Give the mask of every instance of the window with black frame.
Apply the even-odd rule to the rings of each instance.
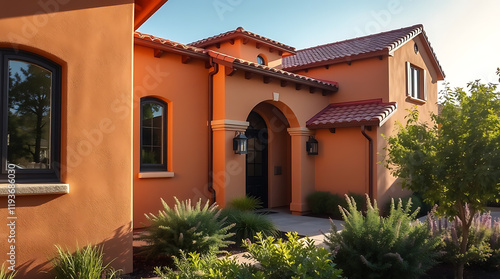
[[[0,49],[1,78],[0,83],[2,112],[1,117],[2,128],[1,133],[2,180],[6,181],[8,167],[16,169],[16,182],[29,182],[60,181],[60,110],[61,88],[61,75],[60,66],[48,59],[34,54],[18,50]]]
[[[141,142],[140,171],[167,171],[167,136],[166,132],[167,126],[167,104],[161,100],[150,97],[141,98]]]

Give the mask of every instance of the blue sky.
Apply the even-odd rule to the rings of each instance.
[[[464,87],[467,82],[477,79],[487,82],[498,83],[498,78],[495,74],[496,67],[500,67],[500,0],[483,0],[479,1],[465,0],[389,0],[377,1],[371,0],[357,1],[335,0],[210,0],[170,0],[137,31],[183,43],[188,43],[241,27],[247,30],[278,41],[299,49],[409,26],[422,23],[446,76],[446,80],[453,87]]]

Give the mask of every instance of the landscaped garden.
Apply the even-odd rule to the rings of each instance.
[[[225,210],[207,202],[177,201],[173,207],[163,202],[164,209],[156,214],[147,214],[150,224],[139,238],[148,244],[134,253],[136,267],[150,267],[150,270],[138,270],[124,278],[136,278],[153,275],[164,278],[411,278],[500,278],[500,220],[494,220],[484,206],[498,204],[500,197],[500,98],[495,85],[474,82],[469,84],[469,94],[460,89],[452,91],[448,88],[441,115],[433,115],[434,125],[418,122],[417,110],[409,111],[406,126],[400,125],[398,135],[388,138],[387,157],[384,163],[402,182],[403,187],[413,191],[420,206],[414,209],[412,198],[397,201],[383,207],[383,215],[376,202],[367,196],[362,199],[358,196],[341,199],[328,193],[317,193],[310,196],[311,208],[315,214],[334,215],[344,220],[343,228],[332,227],[324,236],[326,247],[316,246],[315,242],[307,237],[301,238],[294,232],[279,233],[273,223],[264,216],[254,212],[259,206],[258,200],[247,198],[236,199]],[[112,262],[104,263],[103,248],[90,245],[72,252],[57,246],[57,255],[51,260],[53,267],[51,274],[56,278],[78,278],[85,279],[120,278],[120,271],[112,268]],[[435,204],[423,223],[415,219],[424,203]],[[244,252],[243,261],[230,257],[228,250],[234,253]],[[0,272],[0,279],[12,279],[16,274],[5,274],[3,266]]]

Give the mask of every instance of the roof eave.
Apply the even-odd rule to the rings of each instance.
[[[312,130],[322,129],[339,128],[360,127],[364,125],[365,126],[379,126],[380,121],[378,119],[376,120],[357,121],[347,122],[334,123],[316,124],[306,125],[306,127]]]
[[[180,55],[186,55],[191,57],[200,59],[208,61],[210,59],[209,58],[205,53],[201,52],[200,53],[187,49],[180,48],[170,45],[160,43],[137,37],[134,37],[134,44],[141,46],[147,47],[149,48],[161,50]]]
[[[263,75],[273,78],[284,80],[296,83],[319,89],[326,91],[323,95],[326,95],[334,93],[338,91],[338,85],[332,84],[331,85],[323,84],[314,81],[301,79],[301,78],[294,76],[262,69],[248,65],[243,64],[236,61],[234,61],[233,64],[235,68],[245,71]]]
[[[148,19],[164,4],[169,0],[135,0],[134,17],[134,30],[136,30]]]

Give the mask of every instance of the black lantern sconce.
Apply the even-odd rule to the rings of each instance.
[[[237,154],[247,154],[248,144],[248,139],[243,132],[236,132],[236,134],[234,138],[233,139],[233,149],[236,155]]]
[[[318,155],[318,141],[312,136],[311,135],[306,143],[306,150],[308,155]]]

